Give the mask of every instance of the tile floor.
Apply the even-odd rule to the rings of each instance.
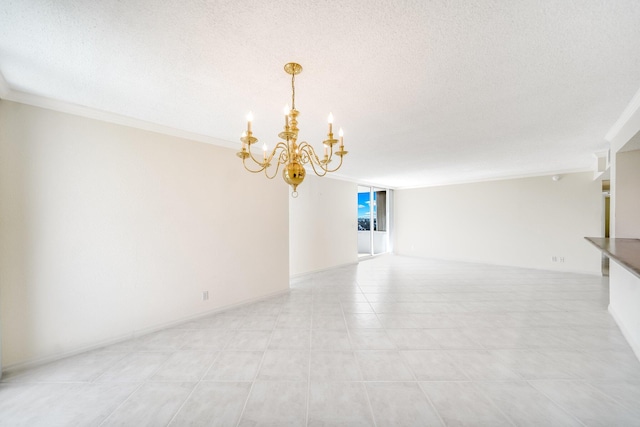
[[[289,293],[197,320],[133,340],[21,372],[9,372],[0,384],[0,426],[166,426],[198,425],[215,426],[320,426],[535,425],[640,426],[640,364],[607,312],[608,284],[600,277],[461,263],[386,256],[363,261],[359,265],[341,268],[294,280]]]

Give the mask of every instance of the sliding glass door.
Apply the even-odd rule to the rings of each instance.
[[[389,214],[388,191],[380,188],[359,186],[358,189],[358,252],[360,256],[374,255],[382,253],[388,252],[389,248],[389,239],[388,235],[389,223]]]

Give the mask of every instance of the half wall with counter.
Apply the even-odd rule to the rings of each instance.
[[[640,239],[620,238],[595,238],[587,237],[586,239],[610,257],[610,296],[609,311],[613,317],[638,358],[640,359]]]

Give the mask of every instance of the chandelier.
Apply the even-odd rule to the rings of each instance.
[[[251,149],[258,139],[253,136],[252,129],[253,116],[251,112],[247,115],[247,130],[241,136],[242,148],[236,155],[241,158],[244,166],[249,172],[258,173],[264,171],[267,178],[272,179],[276,176],[281,165],[283,165],[283,178],[292,188],[292,197],[298,197],[297,186],[303,182],[306,174],[305,165],[310,165],[315,174],[322,177],[328,173],[337,171],[342,165],[343,158],[348,152],[344,150],[343,135],[342,129],[339,130],[339,141],[333,137],[333,115],[329,113],[327,139],[323,141],[324,147],[323,157],[318,156],[312,146],[306,142],[298,143],[298,123],[297,118],[300,113],[295,107],[295,75],[302,73],[302,66],[296,63],[287,63],[284,67],[285,72],[291,75],[292,98],[290,109],[288,105],[284,107],[285,124],[283,131],[278,134],[280,140],[269,154],[266,143],[262,147],[263,153],[262,160],[256,159]],[[329,166],[333,159],[334,154],[339,157],[339,162],[334,169]],[[339,148],[334,153],[334,146],[339,142]]]

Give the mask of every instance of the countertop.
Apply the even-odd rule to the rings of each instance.
[[[585,239],[601,250],[606,254],[635,275],[640,278],[640,239],[620,238],[605,238],[585,237]]]

